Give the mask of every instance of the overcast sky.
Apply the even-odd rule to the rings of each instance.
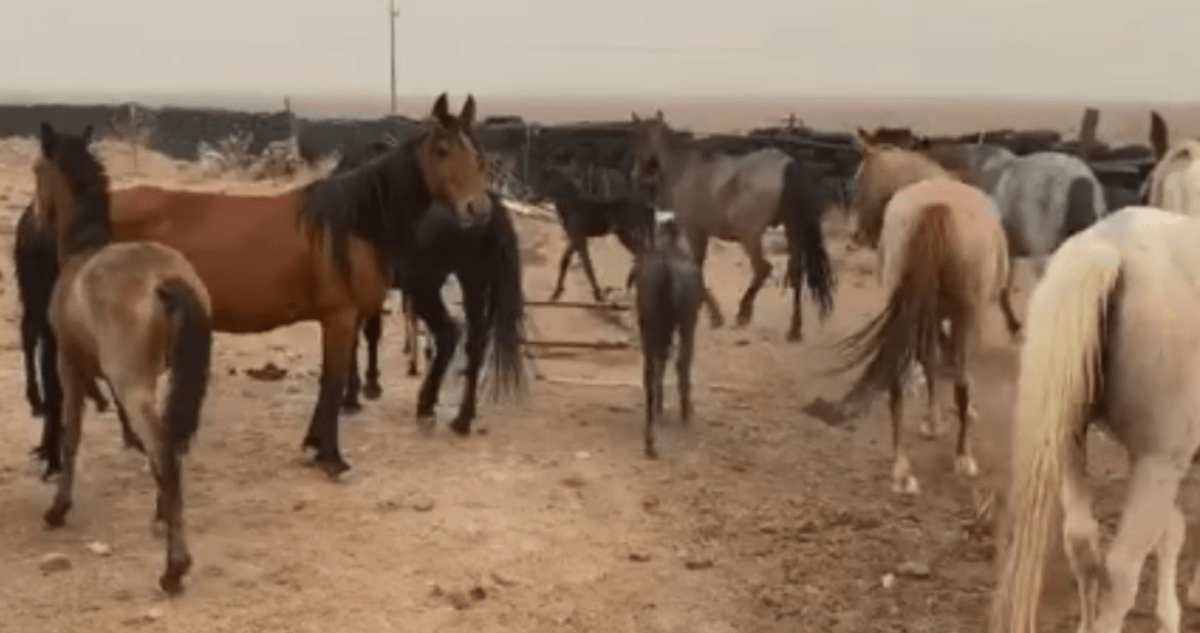
[[[945,96],[1174,101],[1200,100],[1200,55],[1192,53],[1200,18],[1200,2],[1192,0],[557,0],[397,0],[401,11],[397,35],[398,79],[402,94],[473,93],[479,94],[660,95],[668,94]],[[0,91],[38,93],[254,92],[282,94],[387,93],[387,0],[94,0],[5,1],[0,9]]]

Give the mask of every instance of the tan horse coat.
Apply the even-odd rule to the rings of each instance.
[[[884,211],[880,245],[881,278],[888,295],[888,304],[878,316],[844,342],[852,354],[851,366],[866,362],[865,369],[846,399],[851,402],[878,390],[889,390],[893,433],[893,489],[912,495],[920,491],[902,440],[904,393],[902,386],[904,374],[915,361],[925,368],[931,418],[921,429],[928,437],[940,433],[940,414],[936,404],[937,378],[933,367],[943,320],[950,322],[949,355],[953,369],[959,420],[956,469],[965,476],[974,476],[978,470],[968,442],[970,411],[968,364],[980,339],[984,308],[999,299],[1007,287],[1010,265],[1004,233],[989,197],[979,189],[943,175],[914,183],[895,193]]]

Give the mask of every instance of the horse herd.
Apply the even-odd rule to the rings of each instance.
[[[1079,588],[1083,632],[1117,632],[1133,604],[1140,569],[1151,548],[1159,558],[1158,616],[1163,631],[1180,631],[1176,570],[1185,524],[1177,493],[1200,441],[1200,389],[1200,325],[1182,315],[1200,307],[1200,212],[1200,141],[1168,142],[1165,121],[1153,114],[1152,141],[1158,161],[1136,206],[1115,209],[1089,167],[1076,157],[1049,152],[1018,157],[998,147],[918,142],[906,147],[884,143],[859,130],[856,145],[861,156],[849,206],[858,219],[854,239],[879,253],[878,278],[888,295],[877,316],[843,341],[844,369],[862,368],[840,409],[856,414],[876,392],[888,392],[893,436],[892,489],[908,495],[920,492],[903,441],[905,393],[924,380],[931,414],[920,432],[938,436],[937,377],[944,362],[951,369],[957,415],[956,470],[968,478],[978,472],[968,433],[974,417],[969,374],[987,310],[997,304],[1015,342],[1023,337],[1016,409],[1010,536],[990,619],[993,632],[1034,632],[1053,515],[1061,503],[1065,549]],[[338,413],[381,395],[377,349],[387,289],[401,289],[410,335],[418,317],[433,336],[433,356],[417,396],[417,421],[429,430],[441,383],[460,335],[440,292],[450,273],[460,282],[466,323],[464,396],[450,429],[470,434],[481,370],[489,359],[493,395],[521,394],[526,384],[522,356],[524,305],[519,247],[509,208],[486,184],[485,163],[474,134],[475,100],[453,115],[442,94],[423,133],[394,147],[379,143],[343,160],[333,174],[276,196],[237,196],[140,187],[111,191],[104,168],[89,150],[90,129],[72,135],[42,124],[34,200],[19,221],[15,248],[29,404],[45,420],[36,455],[59,484],[45,523],[62,526],[71,503],[84,398],[108,408],[100,383],[109,385],[126,444],[146,454],[158,487],[155,519],[167,528],[167,561],[159,586],[176,595],[192,562],[184,534],[180,468],[206,396],[213,332],[255,333],[310,319],[320,323],[323,353],[317,402],[302,444],[331,478],[350,469],[339,450]],[[587,249],[587,239],[613,232],[634,257],[630,276],[642,342],[646,456],[657,457],[655,430],[663,408],[662,379],[675,338],[681,422],[691,418],[690,375],[698,317],[705,305],[714,328],[723,324],[724,314],[703,277],[708,240],[739,241],[751,262],[752,276],[738,306],[736,324],[751,322],[756,295],[772,272],[761,242],[767,229],[782,224],[789,248],[785,281],[794,289],[787,341],[802,341],[801,288],[806,285],[822,319],[833,310],[836,282],[823,234],[822,215],[837,197],[813,168],[773,148],[735,156],[669,127],[660,111],[648,119],[633,114],[634,196],[610,200],[592,199],[551,169],[539,175],[536,190],[554,202],[568,240],[552,299],[559,298],[571,256],[579,254],[596,300],[603,299]],[[1097,421],[1130,452],[1133,475],[1120,528],[1105,556],[1084,479],[1086,430]],[[1014,257],[1030,257],[1038,280],[1021,326],[1010,301]],[[359,377],[355,350],[360,329],[369,343],[365,384]],[[164,411],[156,412],[156,380],[165,371],[171,378]],[[417,337],[409,336],[410,373],[416,373]]]

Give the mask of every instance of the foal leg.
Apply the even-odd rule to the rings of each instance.
[[[566,273],[569,266],[571,257],[577,249],[578,245],[576,240],[573,237],[569,242],[560,260],[558,278],[554,289],[549,299],[552,302],[559,299],[564,290],[564,282]]]
[[[1096,633],[1119,633],[1129,611],[1134,605],[1140,572],[1148,554],[1164,537],[1169,530],[1176,530],[1177,499],[1181,480],[1186,475],[1188,463],[1176,464],[1168,456],[1140,456],[1134,461],[1125,505],[1119,527],[1105,560],[1108,583],[1102,587],[1095,627]],[[1160,595],[1159,618],[1166,617],[1173,621],[1160,622],[1162,632],[1179,632],[1179,614],[1177,600],[1164,606]],[[1172,567],[1178,561],[1171,561]]]
[[[752,263],[753,275],[750,283],[739,302],[739,310],[736,317],[736,324],[740,327],[749,324],[752,318],[755,298],[759,290],[772,271],[772,267],[763,254],[761,235],[742,240],[743,248]]]
[[[73,487],[76,470],[76,460],[81,437],[81,428],[85,389],[83,384],[84,378],[70,365],[68,360],[61,354],[57,364],[62,389],[61,410],[61,419],[56,422],[61,423],[63,468],[54,500],[51,506],[44,515],[44,521],[50,528],[59,527],[64,524],[66,515],[72,505]]]
[[[365,374],[365,384],[363,388],[363,396],[369,400],[376,400],[380,398],[382,391],[379,381],[378,350],[382,332],[382,314],[375,314],[365,320],[363,326],[363,334],[366,341],[367,353],[367,368]]]
[[[919,494],[919,483],[912,473],[911,464],[902,440],[903,426],[904,391],[902,384],[895,380],[889,389],[889,401],[892,426],[894,463],[892,472],[893,484],[893,492],[911,495]]]
[[[663,394],[663,379],[665,370],[666,359],[651,353],[644,356],[643,379],[643,384],[646,400],[646,423],[644,433],[644,452],[647,459],[658,459],[658,454],[656,445],[657,437],[657,432],[656,428],[661,417]]]
[[[693,363],[696,322],[695,317],[684,316],[679,328],[680,341],[676,359],[677,384],[680,402],[680,420],[682,425],[687,426],[690,422],[692,415],[691,386],[691,368]]]

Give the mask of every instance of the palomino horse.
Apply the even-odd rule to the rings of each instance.
[[[1018,157],[1005,148],[984,144],[941,144],[926,142],[924,151],[944,165],[962,167],[967,180],[993,197],[1008,239],[1011,257],[1030,257],[1035,276],[1040,278],[1047,259],[1065,239],[1089,226],[1108,212],[1104,189],[1088,165],[1077,157],[1059,152],[1039,152]]]
[[[914,361],[925,367],[930,419],[920,427],[927,437],[940,433],[940,416],[936,398],[937,377],[933,367],[943,320],[949,320],[948,354],[953,370],[959,421],[956,471],[969,477],[978,474],[968,437],[970,403],[968,367],[979,341],[985,308],[1006,292],[1010,264],[1004,234],[990,199],[979,189],[944,175],[921,180],[898,191],[887,204],[881,234],[882,281],[888,293],[887,305],[874,319],[840,343],[852,356],[843,369],[867,363],[862,373],[846,397],[845,403],[857,405],[873,392],[885,389],[889,391],[894,453],[893,485],[894,491],[913,495],[920,491],[902,440],[905,374]]]
[[[1192,139],[1181,139],[1168,146],[1169,136],[1166,123],[1157,112],[1152,112],[1150,139],[1156,161],[1155,165],[1144,185],[1145,201],[1149,206],[1190,216],[1200,215],[1200,141]]]
[[[793,311],[787,339],[794,342],[802,339],[801,288],[806,281],[813,299],[823,320],[833,308],[834,277],[824,242],[821,217],[832,192],[822,184],[813,167],[801,164],[778,149],[765,149],[739,156],[729,155],[668,127],[660,110],[655,117],[643,120],[633,113],[635,162],[633,178],[638,187],[652,191],[658,208],[674,210],[695,258],[703,269],[709,238],[739,242],[752,262],[753,279],[741,299],[736,323],[745,326],[752,318],[754,298],[773,269],[763,253],[762,236],[767,228],[782,223],[787,234],[790,258],[787,278],[793,289]],[[706,286],[705,299],[714,328],[725,321],[714,296]]]
[[[323,355],[318,399],[303,445],[316,451],[315,463],[332,478],[350,469],[339,450],[338,411],[346,386],[354,340],[363,317],[380,312],[397,256],[415,245],[415,227],[435,202],[445,203],[464,226],[489,218],[490,201],[486,195],[484,160],[472,134],[476,102],[469,96],[459,116],[450,114],[445,93],[434,102],[432,121],[425,131],[358,169],[321,179],[302,187],[276,196],[244,196],[138,187],[113,193],[113,233],[118,240],[152,240],[177,249],[190,260],[211,293],[215,330],[232,333],[259,333],[300,321],[315,320],[321,325]]]
[[[1177,496],[1200,442],[1200,327],[1188,315],[1200,312],[1200,250],[1200,219],[1144,207],[1130,207],[1111,215],[1062,244],[1029,301],[1029,323],[1021,356],[1014,430],[1010,507],[1013,532],[999,580],[989,630],[993,633],[1035,633],[1043,583],[1043,565],[1052,541],[1053,518],[1062,507],[1064,549],[1077,584],[1081,606],[1080,633],[1118,633],[1133,606],[1144,561],[1152,550],[1156,553],[1158,631],[1179,633],[1181,610],[1176,590],[1178,560],[1185,536],[1185,519]],[[1131,471],[1120,525],[1106,555],[1100,548],[1101,532],[1086,483],[1086,431],[1095,421],[1127,449]]]
[[[56,133],[50,125],[41,123],[41,154],[35,164],[37,217],[41,223],[57,230],[60,271],[48,313],[58,346],[57,364],[62,394],[48,393],[46,419],[62,425],[64,466],[54,500],[43,519],[51,527],[62,526],[71,507],[85,393],[102,375],[109,381],[128,418],[130,428],[148,459],[158,487],[155,520],[166,523],[167,539],[166,564],[159,586],[171,596],[182,591],[181,579],[193,564],[184,533],[181,462],[200,423],[200,411],[208,386],[212,340],[209,296],[197,273],[180,252],[152,242],[136,241],[114,244],[110,225],[108,179],[102,165],[88,150],[91,127],[79,136]],[[157,378],[169,368],[171,384],[162,416],[157,411]]]

